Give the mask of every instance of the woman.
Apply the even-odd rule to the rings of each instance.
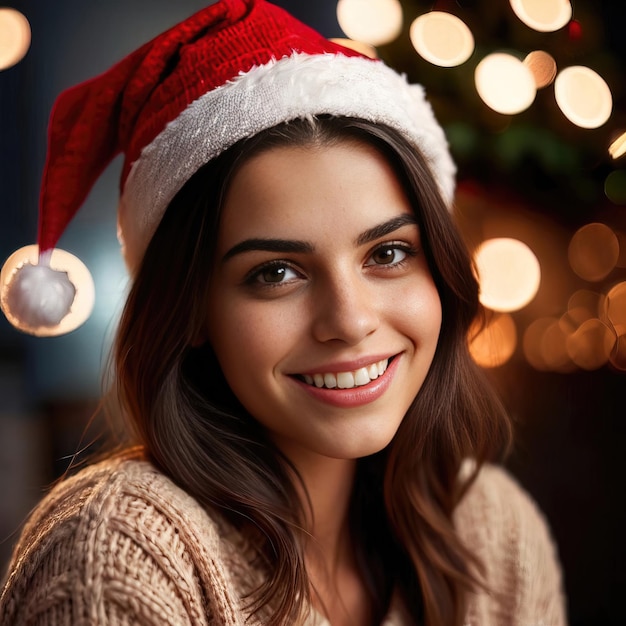
[[[87,185],[116,150],[126,153],[119,217],[125,255],[133,280],[115,345],[116,393],[136,444],[58,484],[28,521],[16,550],[0,605],[3,624],[244,624],[563,624],[564,616],[559,570],[545,524],[530,500],[503,471],[485,463],[506,451],[509,423],[467,353],[466,334],[479,309],[473,270],[449,212],[454,172],[442,134],[421,94],[385,66],[333,45],[266,2],[229,0],[212,5],[146,46],[98,79],[61,97],[56,109],[63,149],[52,144],[45,181],[52,196],[62,198],[70,215],[82,201],[82,190],[54,189],[54,181],[69,168],[89,175],[71,178]],[[19,271],[3,297],[3,307],[27,329],[56,323],[32,304],[33,285]],[[67,280],[46,265],[51,233],[40,244],[42,283]],[[44,194],[42,224],[53,224]]]

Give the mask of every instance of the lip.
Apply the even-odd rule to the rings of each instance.
[[[320,388],[308,384],[293,375],[288,378],[315,399],[330,405],[341,408],[352,408],[362,406],[373,402],[380,398],[387,390],[391,384],[401,361],[402,354],[397,354],[390,362],[384,374],[380,376],[366,385],[347,389],[329,389],[324,387]],[[372,363],[368,358],[347,363],[333,364],[333,369],[338,366],[343,367],[347,366],[356,369]],[[326,369],[311,370],[311,374],[333,371]],[[392,357],[382,357],[380,360]],[[354,363],[360,363],[355,368]],[[342,369],[337,371],[351,371]]]
[[[331,364],[314,368],[303,372],[297,372],[298,375],[308,375],[345,372],[358,370],[363,367],[367,367],[382,360],[390,360],[397,354],[385,354],[383,355],[365,356],[360,358],[348,361],[334,362]]]

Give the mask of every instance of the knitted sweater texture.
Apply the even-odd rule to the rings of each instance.
[[[206,511],[199,503],[146,461],[116,458],[93,466],[58,484],[44,499],[27,522],[14,552],[0,601],[0,626],[128,626],[137,624],[148,626],[239,626],[262,623],[262,619],[246,623],[241,597],[258,585],[260,573],[252,566],[254,551],[239,534],[219,517]],[[455,523],[462,538],[487,566],[487,580],[493,592],[472,595],[466,621],[467,626],[560,626],[566,623],[560,572],[554,547],[542,516],[525,492],[501,468],[485,467],[455,513]],[[409,626],[398,606],[391,609],[383,626]],[[328,624],[313,614],[308,623]]]

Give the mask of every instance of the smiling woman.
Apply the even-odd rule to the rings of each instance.
[[[262,423],[294,465],[305,450],[333,457],[356,459],[378,452],[390,442],[427,374],[436,347],[441,321],[441,305],[420,244],[419,229],[409,201],[385,158],[366,144],[350,141],[332,145],[275,147],[251,158],[235,173],[224,202],[217,247],[218,262],[211,281],[207,335],[230,387],[250,414]],[[280,245],[242,246],[241,241],[284,242]],[[306,383],[317,375],[325,380],[322,386]],[[368,368],[376,365],[375,381],[371,381]]]
[[[65,194],[69,183],[87,185],[110,157],[112,127],[126,157],[119,214],[124,251],[133,280],[117,335],[114,354],[115,393],[128,427],[128,444],[58,484],[31,516],[17,545],[0,604],[0,622],[15,624],[183,624],[360,625],[563,624],[565,620],[559,568],[547,527],[531,500],[496,463],[509,445],[509,422],[468,353],[467,334],[479,311],[477,282],[450,210],[454,172],[444,137],[420,91],[382,64],[330,43],[271,4],[258,0],[222,0],[151,42],[106,74],[61,96],[52,119],[53,137],[41,218],[41,266],[59,232],[47,232],[78,209],[82,193]],[[20,306],[10,312],[28,329],[39,300],[19,279],[19,271],[3,287]],[[99,141],[80,146],[92,124]]]

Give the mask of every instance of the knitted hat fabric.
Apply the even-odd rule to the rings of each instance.
[[[263,0],[221,0],[204,9],[147,43],[100,76],[61,93],[50,117],[47,159],[42,180],[39,212],[38,255],[31,246],[13,254],[0,276],[0,304],[9,321],[19,329],[35,335],[53,335],[70,331],[89,316],[79,299],[92,296],[88,271],[63,268],[66,254],[54,247],[104,169],[117,154],[124,153],[118,212],[119,235],[125,259],[131,275],[136,272],[150,240],[172,198],[198,169],[238,141],[282,122],[324,114],[355,117],[389,125],[402,133],[425,155],[444,198],[450,204],[454,191],[454,167],[443,131],[437,123],[421,86],[408,84],[405,78],[384,64],[328,40],[280,8]]]

